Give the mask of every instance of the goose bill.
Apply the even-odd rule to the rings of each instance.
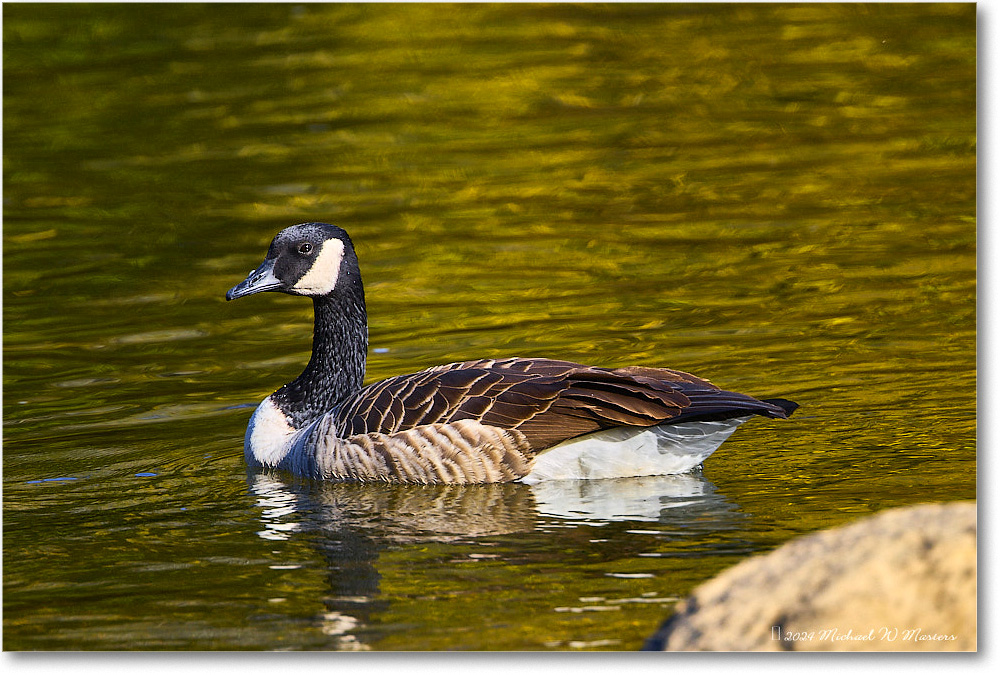
[[[257,293],[279,289],[282,284],[273,274],[274,260],[265,260],[257,269],[252,271],[245,280],[229,290],[226,294],[226,301]]]

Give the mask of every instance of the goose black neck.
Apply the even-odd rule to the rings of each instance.
[[[347,397],[361,390],[365,372],[368,343],[367,319],[363,288],[358,278],[356,283],[345,288],[341,287],[330,295],[314,298],[314,332],[312,353],[309,363],[299,377],[276,392],[273,397],[285,414],[289,416],[294,427],[300,428],[317,417],[332,410]]]

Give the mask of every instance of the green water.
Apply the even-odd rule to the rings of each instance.
[[[3,649],[64,649],[637,649],[684,594],[719,571],[798,535],[897,505],[976,497],[976,42],[974,5],[101,5],[4,5],[3,438]],[[506,355],[547,356],[603,365],[662,365],[692,371],[732,390],[795,399],[803,406],[789,422],[749,422],[692,476],[565,485],[444,487],[325,485],[279,476],[246,476],[241,439],[253,404],[298,373],[308,357],[312,305],[300,298],[268,294],[225,304],[223,294],[259,262],[275,231],[306,219],[341,223],[355,239],[366,283],[371,325],[370,380],[453,360]]]

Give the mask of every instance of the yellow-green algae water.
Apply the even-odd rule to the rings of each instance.
[[[976,497],[976,11],[974,5],[321,5],[10,5],[4,5],[3,438],[3,647],[8,650],[222,649],[523,650],[637,649],[684,594],[722,569],[798,535],[897,505]],[[339,223],[354,236],[366,281],[371,327],[370,380],[457,359],[510,355],[557,357],[602,365],[665,365],[694,372],[732,390],[795,399],[803,406],[789,422],[757,420],[744,426],[695,475],[586,484],[447,487],[319,484],[283,476],[246,476],[241,441],[253,404],[298,373],[309,356],[311,304],[275,294],[226,305],[223,293],[256,265],[277,230],[308,219]]]

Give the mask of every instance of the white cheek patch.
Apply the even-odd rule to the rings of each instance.
[[[291,289],[303,294],[314,295],[328,295],[335,287],[339,276],[339,272],[345,249],[343,242],[338,239],[330,239],[323,243],[309,270]]]

